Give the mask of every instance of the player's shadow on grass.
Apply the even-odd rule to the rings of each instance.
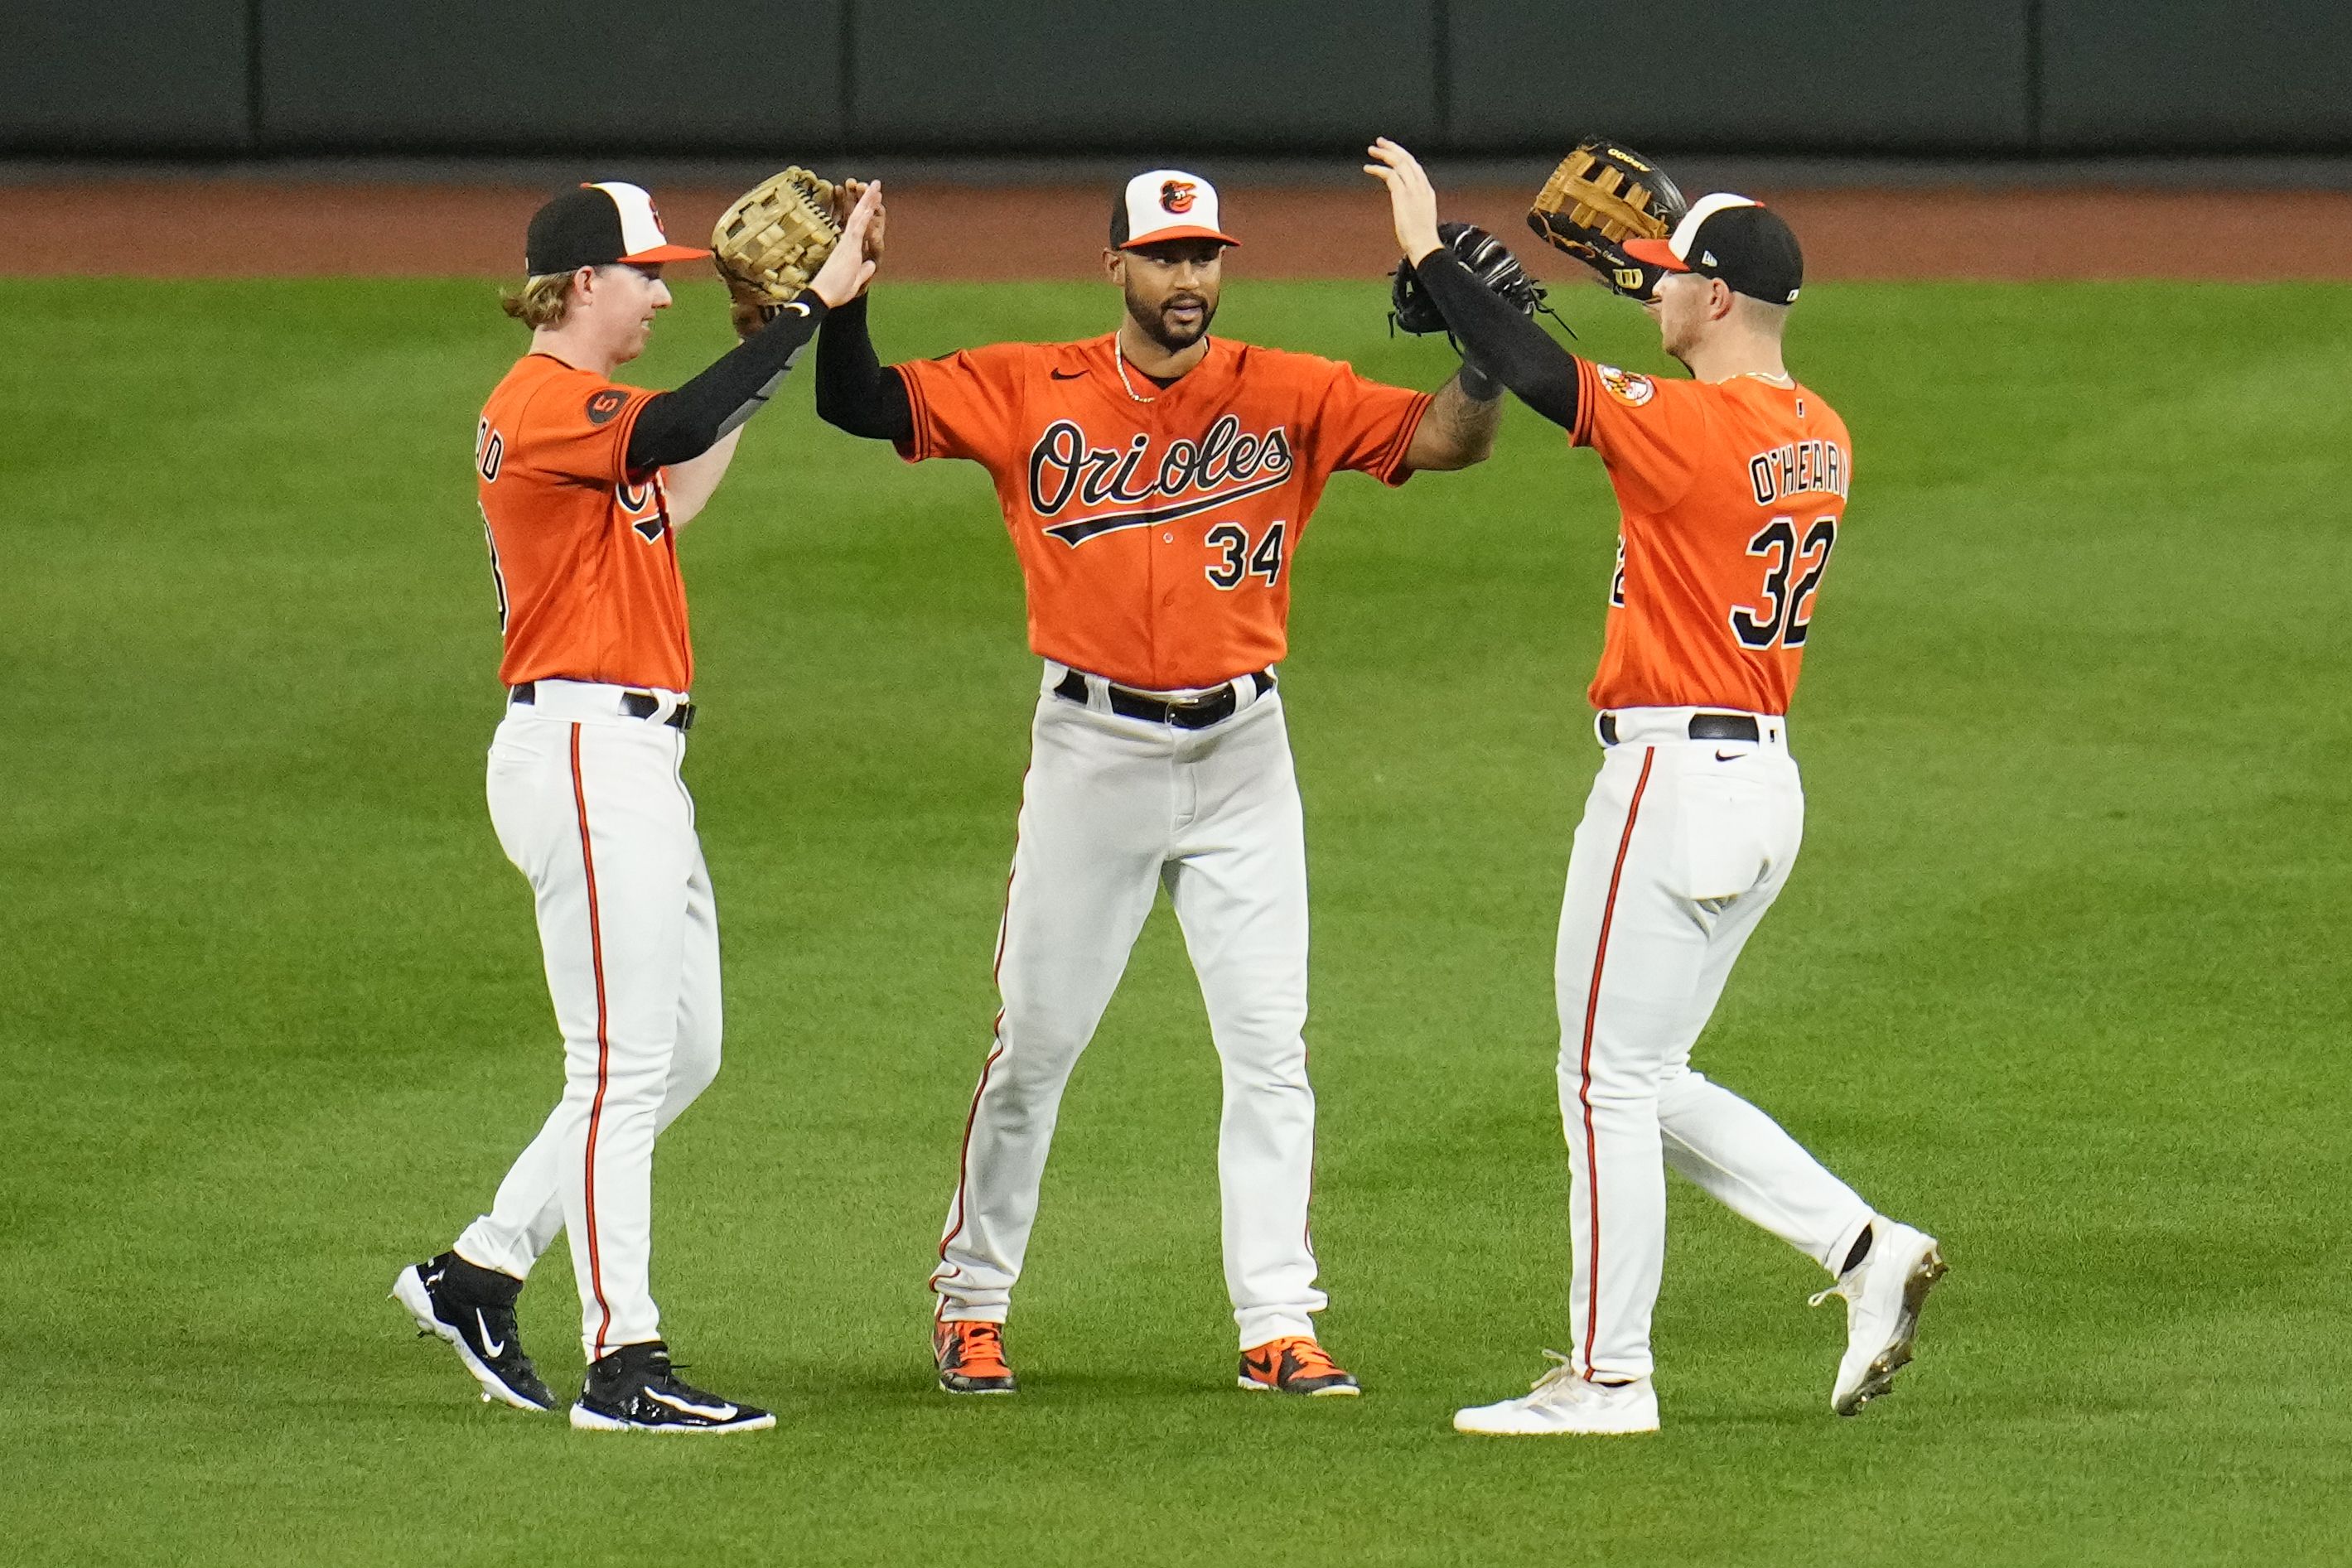
[[[756,1372],[772,1385],[805,1397],[845,1396],[904,1399],[925,1405],[1014,1407],[1028,1404],[1128,1403],[1139,1406],[1215,1398],[1247,1404],[1300,1404],[1303,1400],[1253,1396],[1237,1388],[1234,1377],[1205,1367],[1192,1375],[1174,1377],[1163,1371],[1142,1366],[1128,1370],[1090,1367],[1018,1366],[1022,1389],[1013,1396],[950,1396],[939,1388],[932,1367],[918,1358],[904,1364],[815,1370],[780,1362]]]

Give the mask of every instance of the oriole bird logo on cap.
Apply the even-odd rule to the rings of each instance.
[[[1181,214],[1189,211],[1194,204],[1197,186],[1189,181],[1170,180],[1163,183],[1160,191],[1160,204],[1163,209],[1172,214]]]

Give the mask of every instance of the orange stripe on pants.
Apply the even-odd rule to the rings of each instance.
[[[1601,1231],[1597,1155],[1591,1100],[1591,1053],[1610,930],[1622,876],[1643,797],[1657,751],[1654,747],[1645,748],[1643,767],[1628,808],[1628,816],[1615,860],[1599,932],[1582,1033],[1579,1092],[1587,1140],[1587,1182],[1591,1228],[1588,1270],[1588,1323],[1583,1349],[1584,1378],[1592,1377],[1592,1354],[1599,1316],[1600,1242]]]
[[[581,768],[581,724],[571,725],[570,755],[583,866],[586,878],[592,959],[597,1007],[598,1073],[585,1138],[584,1198],[587,1222],[586,1242],[593,1291],[603,1317],[595,1339],[595,1355],[600,1360],[605,1353],[605,1335],[610,1331],[612,1313],[602,1285],[595,1201],[596,1145],[600,1120],[607,1086],[609,1065],[608,1008],[601,946],[601,932],[593,852]]]

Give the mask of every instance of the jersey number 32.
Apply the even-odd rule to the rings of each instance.
[[[1761,606],[1735,606],[1727,622],[1742,646],[1753,650],[1802,646],[1809,633],[1811,601],[1836,540],[1838,522],[1833,515],[1816,517],[1800,543],[1793,517],[1776,517],[1748,542],[1747,553],[1767,560]]]

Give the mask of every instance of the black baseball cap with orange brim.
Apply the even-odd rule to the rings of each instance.
[[[1802,252],[1791,229],[1778,214],[1750,198],[1719,192],[1696,201],[1667,239],[1633,239],[1622,243],[1627,256],[1673,273],[1691,273],[1720,278],[1736,292],[1776,305],[1792,304],[1799,296],[1803,279]]]
[[[526,273],[533,277],[570,273],[580,267],[615,264],[646,265],[705,258],[710,251],[669,243],[649,193],[637,185],[619,182],[585,183],[544,204],[530,219],[526,240]]]

